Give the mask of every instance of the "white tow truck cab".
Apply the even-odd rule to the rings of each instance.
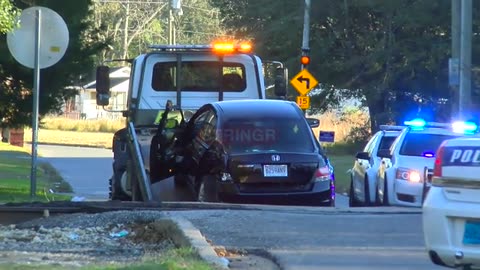
[[[379,199],[379,203],[383,205],[391,205],[421,207],[428,189],[429,183],[433,169],[435,157],[435,151],[444,140],[467,136],[472,134],[464,129],[458,128],[457,123],[445,123],[427,122],[419,118],[409,121],[404,122],[408,127],[399,135],[389,150],[380,150],[379,155],[382,159],[377,174],[377,182],[378,186],[377,195]]]
[[[264,62],[252,52],[252,46],[248,43],[218,42],[209,45],[152,45],[149,52],[129,60],[131,67],[128,95],[127,110],[122,112],[126,118],[127,126],[114,135],[113,142],[114,162],[111,183],[111,199],[130,200],[151,200],[149,185],[174,175],[174,170],[165,175],[152,173],[156,163],[150,151],[159,147],[152,144],[152,137],[163,132],[159,126],[162,114],[166,109],[167,101],[170,101],[168,111],[181,109],[177,115],[176,123],[169,120],[173,125],[180,125],[188,120],[199,107],[210,102],[228,100],[273,98],[282,99],[286,98],[287,72],[282,63],[277,61]],[[110,98],[109,66],[98,66],[97,71],[97,106],[107,106]]]
[[[476,136],[468,138],[460,138],[444,141],[438,150],[433,171],[432,184],[423,205],[423,228],[426,248],[432,262],[438,265],[467,269],[480,269],[480,137]]]

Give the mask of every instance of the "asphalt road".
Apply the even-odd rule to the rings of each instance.
[[[74,195],[78,197],[82,197],[86,200],[108,200],[109,196],[109,185],[108,181],[112,174],[112,168],[113,154],[110,149],[105,149],[82,147],[78,147],[51,145],[38,145],[39,159],[49,162],[73,188]],[[181,190],[176,191],[172,179],[166,180],[152,185],[152,190],[155,200],[161,198],[165,201],[186,201],[194,199],[189,192]]]
[[[383,269],[387,270],[414,269],[425,270],[444,269],[431,264],[424,247],[421,220],[421,214],[357,214],[325,213],[320,210],[300,211],[289,211],[287,206],[285,211],[280,210],[246,211],[212,210],[180,212],[173,212],[169,215],[180,216],[191,221],[214,245],[251,250],[267,250],[275,259],[284,270],[311,270]]]

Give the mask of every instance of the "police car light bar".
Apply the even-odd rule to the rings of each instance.
[[[404,124],[412,128],[424,128],[429,127],[446,128],[450,128],[453,126],[452,125],[448,123],[428,122],[421,118],[416,118],[414,119],[409,121],[405,121]]]
[[[457,121],[453,123],[452,124],[452,128],[454,132],[460,133],[464,133],[473,134],[478,128],[477,124],[470,122]]]
[[[426,121],[420,118],[417,118],[409,121],[405,121],[404,124],[408,126],[415,127],[425,127],[426,125]]]
[[[387,131],[401,131],[406,128],[406,126],[402,126],[388,125],[381,125],[379,126],[380,130]]]
[[[453,132],[466,134],[472,134],[478,131],[478,126],[476,123],[472,122],[457,121],[452,123],[447,123],[427,122],[421,118],[417,118],[409,121],[405,121],[404,124],[414,129],[421,129],[427,127],[445,128],[454,130],[453,131]]]

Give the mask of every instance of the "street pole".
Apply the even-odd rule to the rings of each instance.
[[[311,1],[309,0],[303,0],[305,1],[304,14],[303,37],[302,42],[302,55],[308,55],[310,50],[309,45],[309,34],[310,26],[309,28],[310,22],[310,11]],[[305,69],[307,67],[306,66],[302,64],[301,66],[301,70]]]
[[[37,160],[37,152],[38,130],[39,99],[40,73],[40,55],[41,21],[41,10],[36,10],[35,23],[36,26],[35,31],[35,51],[34,58],[34,78],[33,101],[32,126],[32,148],[31,181],[31,186],[30,195],[32,202],[35,198],[36,194],[36,182]]]
[[[169,29],[169,40],[168,38],[169,45],[173,45],[173,21],[174,19],[172,9],[170,6],[169,13],[168,27]]]
[[[310,20],[310,11],[311,1],[309,0],[304,0],[305,5],[304,6],[304,23],[303,28],[302,49],[302,56],[309,56],[309,50],[310,52],[309,44],[309,40]],[[306,65],[302,64],[301,66],[301,70],[302,70],[306,69]],[[303,110],[304,115],[306,115],[306,109]]]
[[[468,114],[470,110],[471,98],[471,71],[472,29],[472,0],[462,0],[461,5],[461,40],[460,63],[460,80],[459,103],[459,116],[461,119],[465,118]]]
[[[460,28],[461,6],[461,2],[458,0],[451,0],[451,6],[452,10],[451,13],[451,33],[452,37],[451,52],[451,58],[455,60],[455,61],[459,61],[460,57]],[[459,88],[458,84],[459,74],[457,73],[453,75],[455,75],[454,82],[451,86],[452,102],[451,110],[451,114],[452,118],[459,117],[459,105],[460,101],[459,96]]]

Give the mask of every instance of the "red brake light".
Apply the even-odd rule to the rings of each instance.
[[[322,166],[324,167],[320,167],[315,171],[314,178],[315,181],[323,181],[330,180],[330,171],[328,167],[329,166]]]
[[[434,161],[433,177],[441,177],[442,175],[442,161],[444,152],[445,144],[446,143],[442,143],[437,151],[436,156],[435,163]]]

